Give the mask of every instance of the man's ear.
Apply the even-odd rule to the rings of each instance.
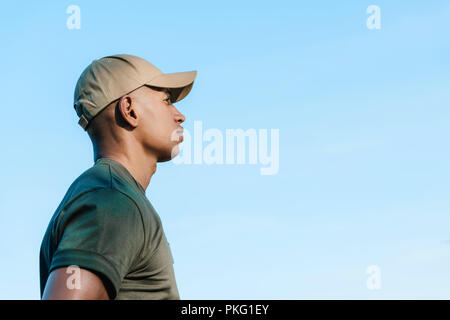
[[[117,108],[120,115],[120,117],[124,125],[129,126],[133,128],[137,127],[138,123],[138,117],[135,106],[133,105],[133,101],[134,102],[132,97],[128,95],[121,97],[118,102]]]

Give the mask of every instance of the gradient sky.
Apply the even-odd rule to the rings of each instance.
[[[197,70],[199,74],[190,96],[175,106],[187,117],[183,126],[192,133],[194,121],[202,121],[203,129],[216,128],[225,134],[225,129],[279,129],[279,172],[274,175],[260,175],[261,164],[227,165],[177,165],[172,162],[160,163],[146,193],[162,220],[173,253],[176,277],[181,299],[450,299],[450,170],[450,76],[450,5],[448,1],[170,1],[15,1],[2,4],[0,12],[2,119],[0,129],[1,148],[0,206],[0,299],[39,299],[39,249],[47,224],[72,181],[94,163],[89,138],[78,125],[72,103],[74,86],[80,73],[94,59],[121,52],[142,56],[166,72]],[[373,4],[381,8],[381,30],[368,30],[366,8]],[[68,5],[81,7],[81,29],[69,30],[66,25]],[[375,264],[380,270],[381,288],[368,290],[366,268]]]

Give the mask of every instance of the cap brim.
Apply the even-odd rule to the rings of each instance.
[[[172,97],[172,102],[177,102],[181,100],[186,97],[192,88],[195,79],[198,71],[186,71],[188,72],[183,72],[162,74],[156,77],[146,84],[147,85],[157,87],[170,89]]]

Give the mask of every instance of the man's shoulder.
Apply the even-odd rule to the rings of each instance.
[[[111,174],[110,170],[106,164],[97,164],[86,170],[75,179],[70,186],[67,191],[64,200],[72,200],[78,197],[83,194],[101,189],[111,188]]]
[[[100,207],[112,207],[118,209],[122,208],[127,209],[139,209],[136,204],[137,200],[131,189],[119,185],[113,182],[116,177],[107,163],[99,163],[86,170],[79,176],[75,179],[68,189],[65,195],[55,213],[56,214],[62,211],[66,211],[70,208],[93,205]]]
[[[94,206],[100,208],[119,210],[121,209],[128,210],[135,209],[139,209],[133,197],[126,193],[121,190],[117,189],[113,187],[99,187],[94,189],[90,189],[82,193],[77,197],[73,199],[72,203],[70,203],[70,207],[77,206]]]
[[[109,219],[116,215],[118,220],[125,219],[134,219],[139,218],[142,222],[145,228],[162,225],[158,215],[148,199],[137,191],[118,175],[114,173],[114,171],[108,163],[96,163],[95,165],[84,172],[72,183],[55,212],[52,220],[56,227],[69,221],[73,218],[80,217],[87,212],[91,215],[98,216],[99,219],[109,216]]]
[[[105,194],[105,195],[121,197],[121,195],[125,195],[129,198],[136,202],[138,200],[134,191],[127,183],[117,183],[122,180],[111,167],[110,163],[99,162],[85,171],[73,181],[66,193],[64,201],[72,201],[87,193],[91,193],[98,196]]]

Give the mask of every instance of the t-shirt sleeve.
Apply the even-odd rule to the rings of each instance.
[[[55,232],[57,247],[53,256],[49,272],[56,268],[74,265],[91,271],[100,276],[111,299],[116,297],[123,279],[137,259],[143,247],[145,235],[141,215],[137,206],[131,198],[117,190],[111,189],[101,189],[85,194],[73,202],[61,215],[56,225]]]

